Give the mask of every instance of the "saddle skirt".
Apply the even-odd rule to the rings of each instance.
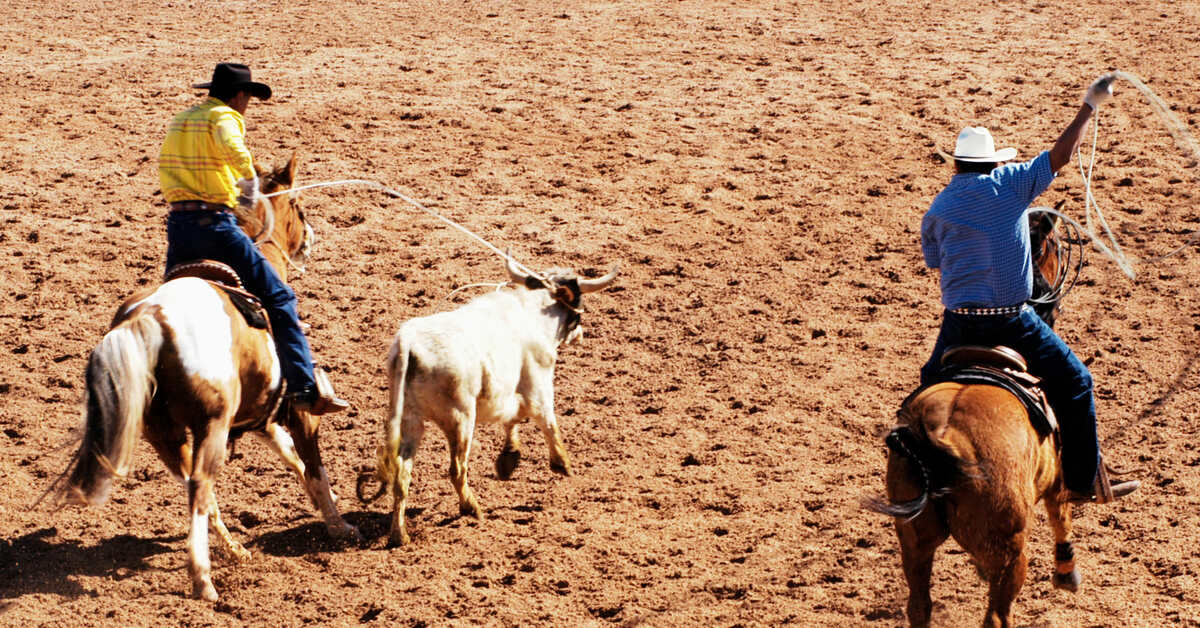
[[[1003,388],[1018,398],[1026,408],[1032,426],[1041,437],[1054,437],[1057,446],[1059,429],[1055,414],[1039,384],[1041,379],[1028,372],[1024,358],[1013,349],[1001,346],[993,347],[969,345],[948,348],[943,355],[943,367],[935,381],[917,390],[905,400],[904,405],[930,386],[944,382],[991,385]]]
[[[180,263],[168,269],[164,275],[164,283],[178,278],[191,277],[202,279],[225,292],[236,309],[241,313],[247,324],[253,328],[271,330],[264,306],[259,299],[245,289],[239,277],[232,267],[219,261],[203,259]]]

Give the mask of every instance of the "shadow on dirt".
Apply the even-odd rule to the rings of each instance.
[[[257,550],[268,555],[286,557],[297,557],[319,552],[339,552],[354,547],[370,547],[389,534],[390,514],[370,511],[357,511],[343,514],[344,519],[352,525],[356,526],[363,538],[361,544],[332,538],[323,523],[316,521],[284,530],[263,534],[246,543],[248,548]],[[424,509],[407,509],[409,517],[419,514]]]
[[[160,569],[147,564],[146,559],[157,554],[178,551],[178,543],[184,540],[184,536],[145,538],[128,535],[121,535],[103,540],[94,546],[84,546],[80,541],[58,539],[58,529],[51,526],[12,540],[0,539],[0,599],[13,598],[32,593],[51,593],[71,598],[87,595],[87,591],[78,583],[72,580],[72,576],[106,576],[119,580],[126,578],[137,572]]]

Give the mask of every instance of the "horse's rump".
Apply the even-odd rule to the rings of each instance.
[[[963,495],[993,490],[1002,485],[1007,486],[1007,476],[1023,473],[1013,461],[1029,459],[1039,445],[1039,439],[1029,422],[1023,403],[1010,391],[993,385],[943,382],[919,390],[907,399],[898,414],[901,423],[886,436],[885,441],[892,455],[888,458],[888,500],[869,500],[865,504],[870,510],[902,518],[916,517],[931,503],[951,493]]]
[[[953,392],[954,384],[937,384],[916,391],[905,400],[897,414],[900,424],[893,428],[884,439],[889,451],[888,478],[904,478],[904,482],[889,481],[887,500],[875,498],[866,500],[864,506],[876,512],[906,519],[918,516],[934,500],[945,495],[969,473],[969,465],[950,443],[944,440],[948,426],[948,412],[928,412],[927,405],[930,399],[944,392]],[[949,410],[947,406],[937,406]]]
[[[171,400],[171,412],[178,415],[210,412],[214,407],[237,403],[230,428],[263,423],[276,405],[282,384],[281,366],[274,350],[274,343],[267,331],[247,322],[231,296],[223,288],[203,279],[184,277],[164,283],[137,302],[124,304],[117,317],[134,316],[142,304],[157,305],[164,330],[165,339],[159,358],[158,377],[164,400]]]

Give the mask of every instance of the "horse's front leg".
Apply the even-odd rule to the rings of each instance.
[[[315,507],[321,514],[330,535],[335,538],[361,540],[361,535],[356,527],[346,522],[341,516],[336,505],[336,499],[331,490],[326,470],[322,464],[317,446],[315,429],[310,433],[302,425],[291,431],[274,422],[268,424],[263,435],[269,446],[293,470]]]
[[[1051,495],[1044,500],[1055,541],[1055,571],[1052,581],[1054,587],[1072,592],[1077,592],[1081,583],[1081,577],[1075,565],[1073,545],[1069,539],[1072,523],[1069,505],[1061,502],[1058,495]]]

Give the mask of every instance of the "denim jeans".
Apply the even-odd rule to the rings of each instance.
[[[921,370],[921,386],[935,381],[944,351],[949,347],[962,344],[1003,345],[1018,351],[1026,360],[1029,372],[1042,378],[1042,387],[1058,419],[1062,441],[1062,459],[1064,483],[1068,489],[1090,493],[1099,468],[1100,455],[1093,395],[1093,380],[1087,368],[1052,329],[1027,306],[1017,315],[983,316],[956,314],[948,310],[944,312],[943,321],[931,357]]]
[[[283,374],[290,391],[297,391],[314,384],[311,351],[299,324],[295,294],[262,255],[252,241],[238,225],[234,216],[227,212],[201,211],[177,211],[169,214],[167,221],[167,246],[166,263],[167,269],[179,263],[202,258],[222,262],[232,267],[241,279],[247,290],[259,298],[267,310]]]

